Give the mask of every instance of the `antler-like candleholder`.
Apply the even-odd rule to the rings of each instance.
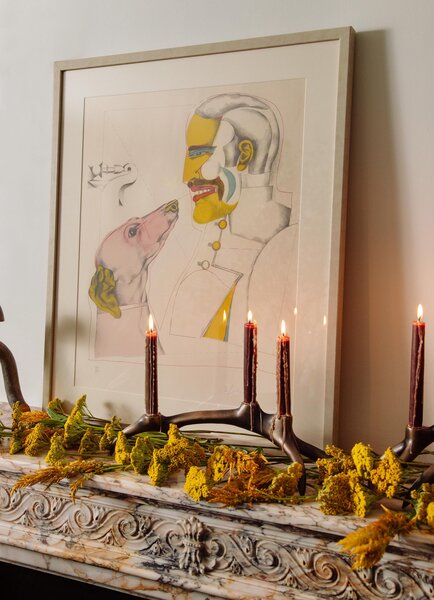
[[[231,425],[250,431],[269,440],[293,461],[302,464],[303,474],[299,481],[299,492],[303,495],[306,489],[306,477],[303,456],[313,460],[327,456],[324,451],[296,437],[293,431],[293,419],[290,407],[289,338],[284,331],[286,325],[282,321],[282,335],[278,337],[277,350],[277,413],[269,414],[263,411],[256,400],[257,338],[257,327],[249,311],[248,321],[244,327],[244,400],[237,409],[222,409],[185,412],[169,416],[162,415],[158,409],[157,360],[157,337],[151,317],[149,329],[146,333],[145,374],[145,413],[134,423],[122,430],[127,437],[146,431],[159,431],[167,433],[171,423],[180,427],[211,423]]]
[[[392,449],[397,456],[404,462],[411,462],[417,458],[430,444],[434,442],[434,425],[430,426],[415,426],[407,425],[406,427],[404,439],[399,444],[395,445]]]
[[[17,401],[23,410],[29,411],[30,409],[23,396],[21,389],[17,367],[15,359],[11,351],[4,343],[0,342],[0,361],[3,377],[5,390],[8,402],[12,408]],[[4,316],[1,306],[0,309],[0,322],[4,322]]]
[[[185,412],[169,416],[165,416],[161,414],[144,414],[134,423],[125,428],[124,432],[127,437],[141,432],[156,431],[167,432],[171,423],[179,427],[210,423],[232,425],[255,433],[267,439],[286,454],[292,461],[300,463],[303,467],[303,475],[299,483],[299,493],[304,495],[306,487],[306,477],[302,455],[313,460],[327,456],[324,451],[296,437],[293,431],[293,415],[281,415],[264,413],[257,402],[250,404],[243,402],[238,408],[232,409],[209,410]]]

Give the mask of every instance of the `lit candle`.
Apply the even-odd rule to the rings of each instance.
[[[256,402],[256,382],[257,360],[257,324],[253,320],[251,310],[248,311],[247,321],[244,326],[244,403],[248,404],[252,404]]]
[[[281,326],[281,334],[277,338],[277,363],[276,367],[277,385],[277,414],[279,418],[283,415],[291,416],[290,376],[290,339],[286,332],[285,322],[282,319]]]
[[[154,327],[152,315],[149,315],[149,328],[146,332],[145,357],[145,404],[146,414],[151,415],[158,414],[158,390],[157,367],[157,344],[158,340],[157,333]]]
[[[412,323],[411,369],[410,376],[410,389],[409,418],[408,425],[411,427],[422,427],[423,421],[423,396],[424,374],[424,357],[425,335],[425,324],[422,320],[423,314],[423,310],[422,305],[418,305],[417,320]]]

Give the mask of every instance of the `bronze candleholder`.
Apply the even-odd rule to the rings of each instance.
[[[407,425],[404,438],[399,444],[395,445],[392,449],[397,456],[399,456],[402,461],[407,462],[411,462],[420,455],[427,446],[434,442],[434,425],[429,427],[425,426],[421,426],[419,427]]]
[[[293,421],[292,415],[282,415],[265,413],[256,401],[252,403],[243,402],[238,408],[232,409],[207,410],[186,412],[168,416],[160,414],[144,414],[134,423],[126,427],[123,431],[127,437],[138,433],[150,431],[159,431],[167,433],[170,424],[174,424],[179,427],[210,423],[214,423],[232,425],[255,433],[269,440],[293,461],[301,464],[303,468],[303,474],[299,482],[299,493],[304,496],[306,489],[306,477],[303,456],[313,460],[326,457],[326,452],[300,439],[294,434],[292,425]]]
[[[21,389],[16,362],[14,357],[11,351],[4,343],[0,342],[0,362],[2,369],[5,390],[8,402],[12,408],[17,401],[24,411],[29,411],[30,408],[24,399]],[[4,322],[4,316],[1,306],[0,309],[0,322]]]

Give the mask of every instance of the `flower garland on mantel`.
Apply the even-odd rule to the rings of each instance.
[[[47,467],[20,477],[13,490],[45,482],[47,487],[64,479],[69,480],[72,499],[88,479],[97,474],[120,470],[131,470],[140,475],[147,475],[153,486],[169,485],[170,474],[181,471],[185,474],[184,490],[194,501],[206,501],[227,506],[237,506],[261,502],[275,502],[291,505],[306,502],[317,502],[320,511],[328,515],[355,515],[366,518],[374,507],[381,506],[384,510],[380,517],[346,536],[338,542],[351,557],[354,570],[372,567],[381,559],[390,541],[398,534],[405,534],[417,528],[434,534],[434,484],[425,484],[408,494],[408,486],[426,466],[420,463],[403,463],[389,447],[380,458],[368,444],[356,443],[349,454],[334,445],[326,446],[327,457],[306,465],[308,495],[302,496],[298,493],[298,482],[303,472],[300,463],[288,463],[287,457],[257,445],[258,438],[243,446],[224,443],[217,435],[223,432],[182,432],[172,423],[167,434],[159,432],[140,433],[127,438],[120,419],[115,416],[109,421],[94,417],[89,410],[83,394],[68,415],[59,399],[52,400],[45,411],[23,411],[18,402],[12,409],[12,425],[8,427],[0,421],[0,439],[8,439],[8,454],[23,453],[30,456],[44,456]],[[385,505],[394,500],[401,508],[392,510]]]

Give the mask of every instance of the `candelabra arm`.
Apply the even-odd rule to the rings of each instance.
[[[21,390],[17,367],[15,359],[11,351],[4,343],[0,342],[0,361],[3,377],[5,390],[8,402],[12,408],[17,401],[21,406],[22,410],[26,411],[30,411],[30,408],[24,398]],[[4,314],[0,306],[0,322],[4,321]]]
[[[319,458],[330,458],[324,450],[302,440],[296,436],[295,437],[296,442],[301,454],[306,457],[312,460],[316,460]]]
[[[257,402],[249,403],[244,402],[237,408],[186,412],[168,416],[160,414],[144,414],[134,423],[125,427],[123,431],[127,437],[146,431],[159,431],[167,433],[171,423],[180,428],[190,425],[213,423],[232,425],[259,435],[267,439],[284,452],[292,461],[301,464],[303,468],[303,474],[299,482],[299,493],[304,496],[306,485],[306,476],[303,455],[313,460],[327,455],[320,449],[297,438],[293,432],[292,415],[279,416],[266,413],[262,410]]]
[[[392,448],[393,452],[404,462],[411,462],[420,455],[423,450],[432,443],[434,442],[434,424],[430,427],[423,426],[421,427],[414,427],[407,425],[404,439]]]
[[[424,470],[422,474],[417,477],[411,486],[409,490],[408,494],[411,494],[411,491],[416,490],[424,483],[428,483],[433,484],[434,482],[434,463]]]

